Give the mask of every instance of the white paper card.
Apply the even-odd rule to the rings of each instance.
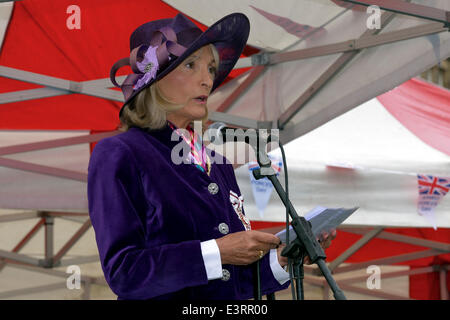
[[[304,215],[305,219],[311,223],[311,227],[313,234],[317,237],[323,231],[329,232],[331,229],[335,229],[344,221],[354,212],[359,208],[357,207],[348,209],[342,208],[327,208],[318,206]],[[284,244],[286,241],[286,228],[276,234],[281,240]],[[289,241],[292,241],[296,238],[296,234],[291,225],[289,228]]]

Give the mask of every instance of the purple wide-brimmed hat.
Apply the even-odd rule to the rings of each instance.
[[[239,58],[246,44],[250,28],[249,20],[244,14],[234,13],[224,17],[203,32],[190,20],[182,14],[178,14],[173,18],[156,20],[144,24],[137,28],[130,36],[130,56],[119,60],[112,67],[110,71],[110,78],[115,87],[120,87],[124,95],[125,101],[120,111],[120,115],[124,107],[141,91],[162,78],[174,69],[191,54],[207,44],[214,44],[219,54],[220,61],[211,92],[215,90],[231,71]],[[122,85],[118,85],[115,79],[116,71],[124,65],[130,65],[133,73],[128,75]]]

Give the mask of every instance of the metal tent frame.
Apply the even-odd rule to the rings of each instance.
[[[368,266],[375,265],[381,266],[386,265],[390,265],[427,257],[450,253],[450,244],[411,237],[389,232],[383,230],[387,227],[380,226],[372,228],[362,228],[346,226],[337,229],[363,236],[338,257],[332,261],[329,265],[330,270],[335,274],[343,274],[353,271],[366,269]],[[353,254],[372,240],[377,238],[409,244],[428,248],[428,249],[405,254],[366,261],[345,266],[339,266]],[[420,268],[409,270],[383,273],[382,277],[383,279],[420,274],[434,272],[439,272],[440,282],[440,294],[442,300],[449,300],[449,295],[447,289],[447,271],[450,270],[450,265],[432,265],[434,266]],[[367,280],[367,275],[363,277],[350,277],[343,280],[337,281],[339,286],[344,290],[354,292],[385,299],[395,299],[393,300],[405,299],[406,297],[386,292],[382,290],[373,290],[365,288],[361,288],[354,285],[355,283]],[[305,278],[305,281],[323,288],[323,299],[329,299],[329,287],[323,280],[318,281],[316,269],[308,268],[308,274]]]

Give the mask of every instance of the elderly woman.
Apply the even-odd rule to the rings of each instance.
[[[181,13],[173,18],[149,22],[137,28],[130,37],[131,57],[119,60],[111,70],[111,78],[116,87],[115,74],[120,67],[129,64],[133,71],[121,86],[126,101],[120,112],[120,118],[125,132],[102,140],[97,144],[90,159],[88,179],[88,191],[89,209],[105,277],[113,292],[121,299],[247,299],[253,297],[253,279],[251,263],[260,260],[262,294],[267,294],[286,288],[289,284],[289,277],[284,268],[288,262],[280,253],[282,248],[279,238],[272,234],[252,230],[242,208],[242,199],[232,166],[224,160],[221,164],[209,160],[219,156],[204,146],[192,128],[193,121],[207,119],[207,99],[233,68],[245,45],[249,34],[249,21],[243,14],[231,14],[221,19],[203,32]],[[180,142],[190,150],[181,164],[174,164],[172,150]]]

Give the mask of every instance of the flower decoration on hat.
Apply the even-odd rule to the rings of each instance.
[[[156,52],[158,46],[152,47],[154,46],[149,46],[144,56],[144,59],[140,62],[136,62],[137,68],[145,75],[137,81],[133,88],[135,90],[136,90],[149,83],[152,79],[156,78],[157,72],[159,68],[159,65]]]
[[[158,73],[165,69],[172,60],[171,55],[179,57],[188,49],[177,42],[177,36],[174,30],[170,27],[166,26],[159,29],[154,32],[150,40],[149,44],[142,44],[134,48],[131,52],[129,58],[124,58],[116,62],[110,70],[110,79],[115,86],[121,88],[124,95],[125,101],[134,94],[152,83],[152,81],[157,79]],[[128,75],[121,86],[115,81],[115,75],[118,69],[126,65],[130,65],[133,73]],[[145,50],[144,56],[140,55]],[[140,61],[137,59],[143,59]]]

